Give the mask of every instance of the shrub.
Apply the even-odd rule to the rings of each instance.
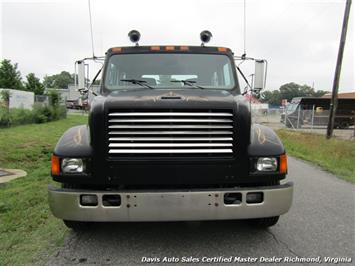
[[[21,109],[11,109],[10,112],[10,122],[12,126],[17,125],[25,124],[29,124],[34,122],[33,116],[33,112],[31,110]]]
[[[33,112],[33,115],[34,123],[44,123],[49,121],[48,116],[45,112],[44,106],[36,105],[35,105],[32,112]]]
[[[53,90],[49,91],[48,95],[49,97],[49,101],[50,105],[54,107],[59,106],[60,98],[60,96],[58,92],[56,91]]]
[[[0,108],[0,127],[8,127],[10,124],[10,114],[7,108]]]
[[[13,108],[9,110],[6,108],[0,108],[0,127],[5,127],[25,124],[36,123],[43,123],[47,122],[61,119],[66,118],[67,111],[65,106],[60,106],[34,105],[33,110],[22,109]]]
[[[57,120],[66,118],[67,114],[67,110],[65,106],[54,106],[56,107],[52,107],[53,120]]]

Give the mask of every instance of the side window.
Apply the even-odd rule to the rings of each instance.
[[[230,86],[231,84],[231,74],[229,66],[229,64],[225,64],[223,67],[223,71],[225,86]]]
[[[116,65],[111,63],[109,66],[108,74],[108,78],[106,82],[109,83],[107,84],[113,86],[118,85],[118,69]]]

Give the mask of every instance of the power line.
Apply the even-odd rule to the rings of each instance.
[[[244,12],[243,16],[244,22],[244,27],[243,31],[244,39],[244,56],[246,56],[246,27],[247,29],[246,24],[246,0],[244,0]]]
[[[91,9],[90,0],[88,0],[89,17],[90,24],[91,40],[92,50],[93,58],[95,58],[94,48],[94,44],[93,31],[92,22]]]

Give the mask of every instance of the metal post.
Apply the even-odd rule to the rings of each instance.
[[[335,119],[335,117],[338,101],[337,96],[338,98],[338,91],[340,75],[344,49],[348,24],[349,16],[350,12],[351,0],[347,0],[344,15],[342,29],[341,37],[339,47],[337,59],[337,61],[335,73],[332,90],[332,94],[330,108],[330,112],[328,124],[327,129],[327,133],[326,138],[329,139],[332,137]]]
[[[252,117],[253,120],[256,120],[255,114],[256,113],[252,112],[252,100],[254,89],[254,74],[249,75],[251,76],[251,87],[249,101],[249,106]],[[258,121],[252,121],[254,122],[252,123],[256,122]],[[254,114],[254,118],[253,116]]]
[[[313,132],[314,118],[315,104],[314,106],[313,104],[312,109],[312,122],[311,129]]]
[[[301,105],[299,105],[298,113],[297,124],[297,130],[299,127],[300,113],[301,109]]]
[[[75,71],[74,76],[74,85],[76,89],[77,87],[77,60],[74,65],[74,73]]]

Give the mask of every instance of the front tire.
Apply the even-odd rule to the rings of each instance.
[[[89,222],[77,221],[67,220],[63,220],[63,222],[66,226],[67,227],[77,232],[84,231],[87,229],[88,229],[90,223]],[[62,188],[74,189],[79,187],[78,186],[78,185],[66,183],[62,183]]]
[[[66,226],[67,227],[77,232],[81,231],[85,231],[88,228],[89,224],[88,222],[75,221],[67,220],[63,220],[63,221]]]
[[[249,219],[247,220],[250,225],[255,227],[264,228],[270,227],[276,225],[278,221],[280,216],[276,216],[272,217],[258,218],[253,219]],[[280,185],[280,181],[273,181],[267,183],[266,186],[271,186]]]
[[[270,217],[262,218],[252,219],[248,220],[249,224],[255,227],[264,228],[270,227],[276,225],[278,221],[280,216],[273,216],[275,217]]]

